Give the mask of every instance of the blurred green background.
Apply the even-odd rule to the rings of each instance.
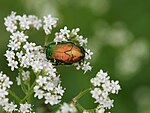
[[[82,0],[0,0],[0,66],[0,70],[2,70],[11,77],[11,80],[15,80],[16,74],[14,71],[13,74],[7,66],[6,58],[4,56],[7,46],[10,34],[6,30],[4,24],[4,17],[10,14],[11,11],[14,11],[21,15],[26,14],[32,14],[41,17],[44,15],[51,14],[59,18],[57,27],[53,32],[50,38],[52,40],[55,32],[67,25],[69,29],[79,27],[81,31],[80,32],[83,36],[88,38],[88,46],[94,53],[91,63],[93,66],[93,70],[85,75],[84,76],[82,71],[78,71],[73,67],[63,67],[61,66],[57,68],[58,71],[61,75],[62,85],[67,88],[63,98],[63,101],[69,102],[72,98],[78,94],[81,90],[88,87],[90,78],[94,77],[97,72],[101,69],[108,72],[112,79],[119,80],[122,88],[118,95],[113,95],[112,97],[115,101],[114,103],[115,107],[111,109],[111,113],[150,113],[150,46],[150,0],[86,0],[80,1]],[[44,40],[44,33],[41,31],[37,32],[33,32],[31,35],[30,41],[35,42],[38,44],[43,44]],[[93,100],[90,94],[86,94],[79,102],[86,108],[90,108],[94,107]],[[39,111],[39,113],[46,113],[43,111]],[[17,87],[13,87],[15,91]]]

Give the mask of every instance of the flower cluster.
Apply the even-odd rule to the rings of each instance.
[[[60,102],[64,92],[64,90],[61,86],[61,81],[59,77],[56,73],[56,69],[52,64],[51,62],[46,59],[46,55],[45,54],[44,49],[42,46],[38,46],[34,43],[28,41],[29,36],[25,35],[25,30],[29,30],[32,27],[38,30],[43,26],[43,28],[46,34],[50,34],[52,27],[56,27],[57,19],[58,18],[54,18],[49,15],[48,16],[44,16],[43,25],[42,24],[42,20],[38,19],[37,17],[33,15],[28,15],[30,16],[24,15],[22,16],[18,15],[17,16],[15,12],[12,12],[10,16],[8,16],[4,19],[6,28],[11,34],[8,46],[8,49],[5,54],[6,57],[8,62],[8,65],[11,69],[13,71],[16,69],[20,70],[18,75],[20,75],[16,78],[18,86],[23,84],[27,86],[31,83],[30,78],[32,76],[36,76],[34,90],[34,96],[39,98],[38,99],[46,98],[45,99],[45,103],[48,104],[48,103],[52,105],[57,104]],[[26,103],[24,106],[23,103],[20,106],[20,111],[18,112],[26,113],[24,112],[29,112],[31,111],[30,106],[32,105]],[[3,92],[7,95],[8,95],[8,91]],[[29,71],[33,70],[34,74],[29,72]],[[24,93],[26,93],[26,90],[24,90]],[[32,89],[27,89],[30,90]],[[4,109],[5,111],[5,106]]]
[[[56,113],[77,113],[77,111],[76,107],[72,104],[63,103],[59,109]]]
[[[119,84],[119,81],[110,80],[110,78],[106,72],[103,72],[103,70],[101,70],[97,73],[96,77],[92,78],[91,81],[91,82],[94,87],[90,92],[91,93],[93,98],[96,100],[95,103],[99,103],[98,108],[97,106],[97,111],[101,111],[101,113],[104,113],[105,109],[111,109],[109,108],[113,107],[113,101],[115,100],[111,100],[109,97],[109,96],[111,93],[114,94],[118,94],[118,91],[122,89],[121,88]]]
[[[81,30],[78,28],[70,30],[68,30],[68,28],[66,26],[62,29],[60,29],[60,32],[55,33],[55,36],[54,41],[56,44],[60,42],[73,42],[78,45],[85,48],[85,45],[86,47],[88,40],[87,42],[87,38],[82,37],[84,36],[78,35],[78,32]],[[90,66],[90,62],[85,61],[92,58],[91,57],[93,54],[90,49],[85,49],[85,60],[80,62],[81,63],[77,63],[73,64],[78,67],[76,67],[77,70],[82,69],[84,72],[85,74],[88,70],[89,71],[93,68]]]
[[[38,97],[38,99],[46,98],[45,99],[45,104],[49,104],[48,103],[51,105],[54,105],[59,103],[63,95],[64,91],[64,90],[60,85],[60,81],[59,76],[53,75],[46,76],[42,77],[41,74],[37,80],[36,79],[37,84],[34,88],[35,95],[34,96],[34,97]]]
[[[8,96],[8,91],[10,87],[13,83],[13,82],[9,80],[9,76],[8,78],[7,75],[2,73],[1,71],[0,74],[0,106],[2,106],[5,111],[10,113],[14,112],[18,112],[16,111],[23,113],[33,113],[31,108],[31,104],[28,104],[27,102],[24,104],[20,104],[20,106],[21,107],[17,108],[17,105],[12,102],[9,102],[9,100],[7,96]]]
[[[59,76],[57,72],[55,65],[53,65],[54,62],[46,58],[45,47],[36,44],[28,41],[29,36],[25,32],[31,28],[38,30],[42,27],[46,35],[49,35],[54,27],[56,27],[58,19],[50,15],[44,16],[42,20],[37,17],[33,15],[22,15],[24,16],[17,15],[13,11],[10,16],[8,16],[4,19],[5,21],[6,30],[11,33],[7,52],[6,50],[5,56],[8,62],[8,65],[11,69],[11,71],[18,70],[18,77],[16,77],[17,85],[20,85],[25,96],[23,99],[17,96],[14,92],[9,89],[12,84],[13,84],[6,75],[0,72],[0,106],[7,112],[11,113],[15,112],[26,113],[33,113],[32,106],[29,102],[31,96],[33,95],[39,99],[45,100],[45,104],[55,105],[61,102],[62,97],[66,89],[61,86],[60,74]],[[110,99],[109,96],[110,93],[115,94],[121,89],[117,81],[110,80],[109,76],[101,70],[97,73],[96,77],[91,79],[91,84],[92,82],[93,87],[90,92],[93,98],[97,100],[94,102],[99,104],[96,109],[96,112],[100,113],[104,113],[106,109],[110,109],[113,105],[113,100]],[[55,37],[53,41],[56,45],[63,42],[70,42],[80,48],[83,48],[84,55],[84,59],[78,62],[73,64],[77,70],[82,69],[85,73],[92,69],[88,60],[90,60],[93,53],[90,49],[85,48],[87,44],[87,39],[77,33],[81,30],[78,28],[70,30],[65,26],[63,29],[60,29],[60,32],[55,33]],[[79,106],[77,106],[77,99],[76,102],[69,104],[65,103],[61,105],[57,113],[73,113],[77,112]],[[9,94],[14,97],[19,104],[14,104],[15,101],[11,102],[7,97]],[[84,108],[82,111],[85,113],[89,113]],[[70,57],[73,56],[72,51]],[[88,88],[85,92],[90,90]],[[77,97],[81,97],[80,95]]]

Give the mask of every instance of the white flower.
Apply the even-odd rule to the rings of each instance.
[[[30,61],[28,57],[24,56],[22,56],[21,61],[21,62],[20,66],[23,67],[28,67],[30,65]]]
[[[63,103],[60,108],[56,113],[76,113],[77,111],[76,107],[72,104]]]
[[[20,51],[16,53],[16,55],[20,60],[22,58],[23,54],[23,53],[24,52]]]
[[[6,105],[2,108],[7,112],[12,113],[12,112],[18,110],[16,109],[17,105],[16,105],[12,102],[10,103],[4,104]]]
[[[91,71],[92,67],[90,66],[90,62],[87,62],[85,61],[82,66],[82,71],[83,69],[85,74],[87,71]]]
[[[59,84],[58,87],[55,88],[55,92],[57,95],[57,93],[61,95],[62,97],[64,93],[64,90]]]
[[[78,28],[74,29],[73,28],[71,32],[73,35],[77,35],[77,33],[81,30]]]
[[[100,86],[101,85],[100,78],[98,77],[93,78],[91,80],[91,84],[92,82],[93,86]]]
[[[60,29],[60,33],[64,36],[66,36],[68,39],[70,31],[70,29],[69,31],[65,25],[64,29]]]
[[[54,89],[55,85],[53,83],[47,82],[44,88],[45,90],[49,91]]]
[[[8,101],[9,99],[5,97],[4,98],[0,98],[0,105],[3,106],[7,105],[8,103]]]
[[[29,15],[28,17],[28,21],[32,22],[31,23],[31,25],[34,25],[32,26],[38,30],[42,27],[42,21],[35,16],[33,15]]]
[[[8,61],[10,61],[15,58],[15,54],[14,51],[10,50],[12,51],[7,50],[5,54],[6,57]]]
[[[106,82],[102,84],[102,88],[105,90],[103,91],[110,92],[112,88],[111,85],[110,81],[106,81]]]
[[[52,93],[46,93],[45,96],[45,100],[46,98],[45,103],[45,104],[49,104],[48,103],[52,105],[58,104],[60,102],[61,96],[53,95],[50,94]]]
[[[47,83],[47,81],[46,77],[42,77],[41,74],[38,79],[35,81],[40,85],[38,86],[43,86],[43,84]]]
[[[105,109],[101,107],[97,107],[96,109],[96,113],[104,113],[105,111]]]
[[[101,103],[102,106],[107,109],[107,108],[109,109],[114,106],[113,105],[114,100],[110,100],[109,98],[105,99],[104,99]]]
[[[17,64],[18,66],[18,62],[14,60],[11,60],[8,64],[8,66],[10,66],[12,71],[14,71],[15,67],[17,69],[18,68]]]
[[[8,46],[10,48],[13,50],[16,50],[16,52],[19,48],[20,50],[21,42],[15,42],[11,40],[10,39]]]
[[[76,39],[79,43],[81,47],[82,46],[83,46],[87,44],[87,38],[83,38],[83,36],[77,36]]]
[[[14,12],[12,11],[10,16],[6,16],[8,17],[4,18],[5,22],[4,23],[6,27],[6,30],[12,33],[16,31],[17,27],[17,25],[16,24],[17,22],[16,19],[17,21],[16,16],[16,12]]]
[[[24,31],[19,32],[21,31],[17,31],[11,34],[13,35],[10,36],[11,40],[13,40],[15,42],[26,42],[28,38],[28,36],[27,36],[22,32]]]
[[[42,99],[44,95],[44,91],[43,91],[39,89],[36,89],[39,87],[35,86],[34,89],[35,94],[34,97],[38,97],[38,99]]]
[[[98,99],[100,96],[102,92],[101,89],[98,88],[95,88],[89,92],[91,93],[93,98]]]
[[[55,41],[57,45],[58,41],[59,42],[67,41],[66,37],[59,33],[55,33],[54,43]]]
[[[30,43],[26,42],[26,44],[22,47],[27,51],[25,52],[33,51],[34,50],[34,46],[37,44],[33,43]]]
[[[112,80],[111,83],[111,87],[112,87],[111,91],[114,95],[114,93],[118,94],[118,91],[122,89],[121,88],[119,84],[119,81],[116,81]]]
[[[85,49],[85,59],[91,59],[91,57],[93,54],[94,53],[89,50],[91,49]]]
[[[38,61],[35,61],[31,62],[31,65],[34,72],[39,72],[43,69],[42,62],[41,62],[37,60]]]
[[[27,102],[23,104],[20,104],[19,112],[23,113],[27,113],[32,111],[31,106],[31,104],[28,104]]]
[[[44,22],[43,20],[44,23],[43,28],[46,34],[46,35],[50,34],[53,27],[56,27],[58,19],[59,18],[55,18],[50,15],[42,17],[44,18]]]
[[[6,88],[2,88],[2,90],[0,87],[0,98],[2,98],[6,96],[7,94],[8,96],[8,91],[7,93]]]
[[[110,79],[108,78],[110,78],[106,72],[103,72],[103,70],[100,70],[97,74],[96,76],[99,78],[101,83],[104,83]]]
[[[20,22],[19,21],[20,27],[24,30],[31,28],[30,27],[31,21],[28,21],[28,17],[25,15],[21,16],[23,17],[19,16],[18,19]]]
[[[112,81],[109,80],[110,78],[106,72],[103,72],[103,70],[101,70],[95,75],[97,76],[93,78],[92,77],[91,82],[94,87],[95,88],[91,90],[90,93],[91,93],[93,98],[95,99],[95,103],[98,103],[99,104],[97,108],[96,107],[96,112],[99,113],[104,113],[105,111],[105,109],[109,109],[114,106],[113,105],[114,100],[111,100],[109,97],[109,96],[112,92],[113,94],[115,93],[117,94],[120,89],[121,89],[119,84],[118,83],[120,82],[116,81],[116,82],[112,80]]]

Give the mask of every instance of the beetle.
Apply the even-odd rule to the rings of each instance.
[[[56,44],[55,42],[52,42],[48,44],[46,48],[46,58],[56,64],[63,64],[70,65],[74,63],[80,62],[84,59],[85,55],[85,51],[84,48],[72,42],[60,42]]]

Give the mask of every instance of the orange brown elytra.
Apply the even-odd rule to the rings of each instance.
[[[79,46],[72,42],[61,42],[56,44],[55,42],[51,42],[53,43],[49,43],[46,49],[46,58],[57,64],[69,64],[67,65],[79,62],[83,59],[84,59],[85,55],[85,51],[83,47]]]

